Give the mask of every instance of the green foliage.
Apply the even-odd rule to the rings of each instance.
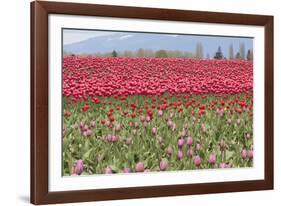
[[[104,173],[104,169],[110,165],[114,172],[121,172],[126,167],[130,168],[134,171],[135,166],[137,162],[143,161],[147,170],[154,171],[159,171],[159,162],[164,158],[168,160],[168,171],[199,169],[194,166],[192,157],[187,157],[188,146],[184,144],[183,151],[184,156],[182,160],[178,160],[177,156],[178,148],[177,142],[183,128],[187,128],[187,135],[193,136],[193,143],[191,147],[194,155],[199,155],[202,159],[201,169],[206,168],[218,168],[220,163],[224,162],[234,167],[247,167],[252,166],[252,161],[247,159],[242,159],[240,153],[243,148],[249,149],[253,144],[253,139],[244,137],[248,134],[252,135],[253,119],[251,114],[253,109],[242,109],[242,113],[233,111],[239,107],[238,101],[246,100],[246,105],[251,105],[251,96],[244,94],[238,95],[231,95],[220,97],[213,95],[208,95],[205,97],[193,95],[194,96],[182,95],[178,96],[164,95],[159,97],[137,96],[129,96],[126,100],[122,101],[117,98],[111,97],[100,97],[101,104],[93,103],[89,98],[90,109],[84,112],[81,109],[85,102],[73,103],[68,99],[64,97],[64,110],[71,112],[71,116],[64,116],[63,121],[65,132],[63,139],[63,159],[64,175],[70,175],[73,166],[76,160],[81,159],[84,161],[84,170],[83,174],[97,174]],[[153,118],[148,122],[146,128],[140,118],[143,113],[147,117],[147,111],[146,106],[153,111]],[[158,108],[152,108],[152,105],[161,105],[165,101],[172,104],[163,111],[163,116],[158,116]],[[108,121],[108,112],[113,109],[112,115],[116,118],[110,127],[100,123],[104,120]],[[93,131],[89,136],[84,136],[79,127],[81,122]],[[119,136],[117,143],[108,142],[105,138],[108,134]],[[215,165],[209,165],[208,160],[209,154],[216,154],[217,160]],[[170,129],[167,125],[167,119],[172,120],[176,126],[175,130]],[[225,152],[220,150],[219,143],[222,138],[225,142],[226,146]],[[205,114],[199,115],[200,105],[205,105]],[[165,150],[170,146],[173,150],[173,154],[168,156]],[[117,124],[121,125],[121,131],[115,131],[114,128]],[[153,127],[157,127],[157,134],[153,135],[151,131]],[[199,152],[195,148],[197,143],[202,145]],[[136,106],[136,109],[132,109],[129,105],[133,102]],[[220,107],[223,111],[223,115],[220,115],[217,110]],[[125,144],[128,138],[132,138],[131,144]],[[224,107],[219,104],[221,100],[225,101]],[[193,101],[193,104],[186,108],[187,103]],[[132,119],[131,114],[136,112],[136,117]],[[96,123],[94,127],[90,126],[92,121]],[[129,113],[125,117],[123,113],[125,111]],[[231,101],[235,102],[230,105],[226,104]],[[231,124],[226,123],[230,118]],[[140,115],[138,109],[143,110]],[[174,104],[178,104],[175,109]],[[184,108],[180,112],[179,108]],[[229,113],[231,109],[234,113]],[[178,105],[179,100],[182,104]],[[137,123],[138,127],[133,126]],[[204,124],[205,130],[202,129]],[[240,120],[239,124],[236,122]]]

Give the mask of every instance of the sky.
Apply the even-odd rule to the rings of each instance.
[[[73,43],[78,42],[92,38],[100,36],[104,36],[113,35],[114,33],[115,32],[99,31],[81,30],[69,30],[65,29],[67,30],[63,30],[63,43],[64,45]]]
[[[107,42],[107,44],[115,44],[119,45],[117,41],[123,40],[124,45],[127,43],[124,41],[130,41],[134,42],[134,38],[138,38],[138,43],[141,37],[141,47],[145,49],[149,49],[152,44],[148,40],[146,44],[146,39],[149,39],[150,37],[162,39],[161,41],[165,44],[165,37],[169,42],[173,36],[173,42],[181,43],[182,42],[189,47],[184,50],[190,52],[195,52],[196,48],[196,44],[200,42],[204,48],[204,53],[205,57],[208,54],[212,56],[217,50],[220,45],[223,53],[228,56],[229,49],[229,45],[232,44],[234,49],[234,54],[239,51],[239,45],[244,42],[245,46],[246,53],[248,49],[253,49],[253,39],[246,37],[236,37],[214,36],[191,35],[185,34],[169,34],[153,33],[131,32],[119,32],[107,31],[87,30],[65,29],[63,31],[63,45],[74,45],[80,42],[86,41],[90,39],[94,40],[97,39],[101,39],[103,36],[102,41]],[[161,49],[161,43],[157,44],[157,49]],[[140,47],[139,43],[136,47]],[[164,41],[163,40],[165,36]],[[118,50],[118,48],[115,49]]]

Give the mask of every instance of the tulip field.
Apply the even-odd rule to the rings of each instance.
[[[207,60],[180,58],[148,58],[65,56],[63,60],[63,175],[82,175],[143,172],[176,171],[181,170],[253,167],[253,65],[252,61],[240,60]]]

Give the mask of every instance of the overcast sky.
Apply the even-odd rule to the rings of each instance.
[[[132,43],[136,42],[134,49],[142,48],[149,49],[154,43],[154,48],[157,47],[156,49],[167,49],[163,48],[166,43],[171,41],[171,37],[174,37],[172,41],[180,46],[176,48],[180,50],[181,45],[187,45],[187,50],[191,52],[195,52],[196,48],[196,44],[200,42],[203,46],[205,55],[207,54],[213,55],[217,50],[219,45],[221,46],[222,52],[227,55],[229,51],[229,45],[233,44],[234,51],[235,53],[239,51],[239,46],[242,42],[245,46],[245,53],[249,49],[253,49],[253,38],[236,37],[214,36],[209,36],[181,34],[180,35],[176,34],[147,33],[137,32],[118,32],[108,31],[86,30],[64,29],[63,32],[63,45],[67,45],[75,43],[82,42],[89,39],[94,39],[98,37],[105,37],[100,40],[93,45],[96,45],[96,50],[102,51],[111,44],[112,45],[120,45],[114,50],[122,50],[122,48],[126,46],[129,40]],[[154,41],[160,39],[163,41],[155,46],[155,42],[148,41],[153,37]],[[83,53],[83,48],[85,48],[85,53],[87,53],[86,50],[88,43],[86,43],[84,47],[80,48],[81,53]],[[141,45],[137,43],[141,41]],[[121,39],[122,43],[120,44]]]

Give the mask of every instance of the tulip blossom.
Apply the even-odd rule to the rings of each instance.
[[[84,167],[83,160],[77,160],[75,164],[74,163],[73,174],[80,175],[83,173],[84,169]]]
[[[200,155],[199,157],[198,155],[194,157],[193,161],[196,167],[199,167],[202,161],[200,157]]]
[[[184,139],[183,138],[179,138],[178,141],[178,148],[182,148],[184,144]]]
[[[181,150],[179,150],[177,154],[177,157],[180,161],[183,157],[183,151]]]
[[[142,162],[138,162],[135,167],[135,171],[138,172],[144,172],[145,167],[144,169],[144,163]]]
[[[168,161],[164,159],[163,158],[160,162],[160,163],[159,167],[161,171],[165,171],[167,169],[168,165]]]
[[[188,136],[186,142],[187,145],[190,146],[191,146],[193,142],[193,138],[190,136]]]
[[[208,160],[209,164],[214,165],[216,162],[216,155],[214,154],[212,154],[210,155]]]

